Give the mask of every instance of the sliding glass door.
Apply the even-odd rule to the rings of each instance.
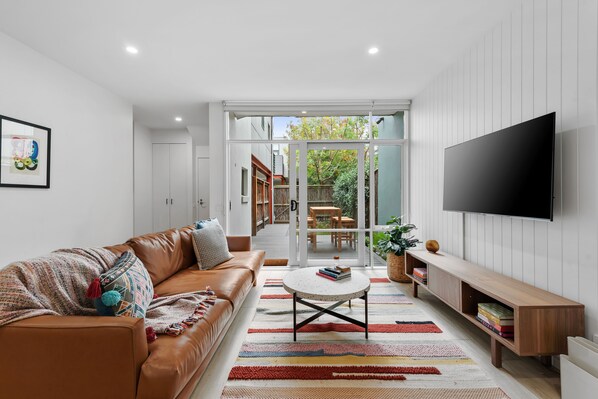
[[[254,248],[266,250],[266,257],[271,259],[288,258],[288,265],[315,266],[333,263],[337,255],[343,264],[358,266],[385,265],[384,254],[376,253],[376,245],[389,218],[402,215],[408,220],[407,172],[408,157],[406,135],[408,118],[402,104],[377,108],[374,102],[372,110],[364,112],[338,109],[332,111],[308,105],[294,110],[290,109],[271,113],[246,104],[233,104],[225,114],[228,176],[225,209],[229,232],[238,235],[252,234]]]
[[[365,159],[364,144],[356,143],[317,143],[303,142],[290,147],[290,189],[291,229],[296,234],[289,234],[289,245],[291,256],[291,263],[302,266],[332,264],[338,255],[344,265],[364,266],[365,222]]]

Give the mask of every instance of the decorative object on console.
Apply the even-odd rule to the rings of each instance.
[[[387,272],[390,279],[398,282],[407,283],[411,281],[409,277],[405,275],[405,267],[404,254],[406,249],[413,247],[420,241],[413,236],[403,237],[404,234],[407,234],[416,229],[415,224],[402,224],[402,217],[392,216],[386,224],[392,226],[389,230],[384,233],[384,238],[379,240],[377,246],[380,251],[387,254]]]
[[[204,270],[209,269],[217,265],[233,258],[233,256],[229,251],[226,237],[222,228],[215,218],[215,222],[203,224],[202,228],[194,230],[192,234],[194,250],[197,258],[200,269]]]
[[[0,187],[45,188],[50,188],[50,157],[51,129],[27,122],[0,115]]]
[[[440,249],[439,244],[436,240],[427,240],[425,244],[425,246],[426,250],[432,253],[435,253]]]
[[[123,316],[145,318],[146,311],[152,301],[154,292],[150,276],[141,261],[131,251],[127,251],[121,255],[112,268],[95,279],[88,288],[87,297],[94,300],[94,304],[100,315],[109,316]]]

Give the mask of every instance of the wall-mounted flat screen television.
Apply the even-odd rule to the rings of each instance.
[[[555,112],[446,148],[444,156],[444,177],[443,210],[450,211],[503,215],[527,218],[553,220],[555,121]]]

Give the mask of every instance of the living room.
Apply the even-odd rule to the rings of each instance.
[[[0,397],[136,397],[140,398],[293,397],[591,397],[598,382],[595,347],[598,342],[598,211],[597,207],[598,7],[596,0],[458,0],[288,3],[282,2],[108,2],[0,0],[0,154],[0,213],[3,227],[0,240]],[[520,198],[528,200],[543,193],[549,206],[543,214],[466,209],[446,204],[449,152],[535,121],[548,121],[547,169],[530,169],[530,182],[548,181],[548,185]],[[108,312],[123,300],[100,279],[117,260],[142,269],[146,283],[144,317],[109,317],[51,311],[45,301],[62,297],[73,311]],[[478,304],[496,302],[508,313],[490,330],[477,319]],[[341,283],[314,274],[297,278],[311,267],[351,270],[351,278]],[[404,229],[414,248],[383,247],[391,229]],[[521,142],[511,142],[497,155],[500,170],[509,165]],[[343,179],[355,197],[347,208],[333,192]],[[193,310],[166,325],[157,316],[179,315],[176,300]],[[334,167],[326,179],[315,179],[316,159]],[[214,246],[232,257],[207,269]],[[49,284],[28,274],[34,269],[63,280]],[[303,128],[321,132],[329,124],[330,136],[300,136]],[[489,176],[476,182],[478,188],[499,186]],[[573,357],[581,346],[589,351],[581,361]],[[98,376],[114,386],[97,388]],[[529,156],[541,153],[540,145],[530,148]],[[425,284],[413,277],[423,269]],[[404,257],[391,267],[394,252]]]

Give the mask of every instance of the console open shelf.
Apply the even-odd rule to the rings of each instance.
[[[584,305],[575,302],[492,271],[448,254],[414,250],[406,251],[405,264],[405,272],[412,280],[414,294],[417,298],[417,289],[421,286],[440,299],[491,337],[491,357],[494,366],[501,367],[503,345],[520,356],[542,356],[544,361],[549,361],[551,355],[567,353],[567,336],[575,336],[584,335]],[[514,338],[503,337],[488,328],[476,319],[478,303],[496,302],[512,310],[514,314]],[[427,285],[423,285],[412,276],[414,267],[427,267]]]

